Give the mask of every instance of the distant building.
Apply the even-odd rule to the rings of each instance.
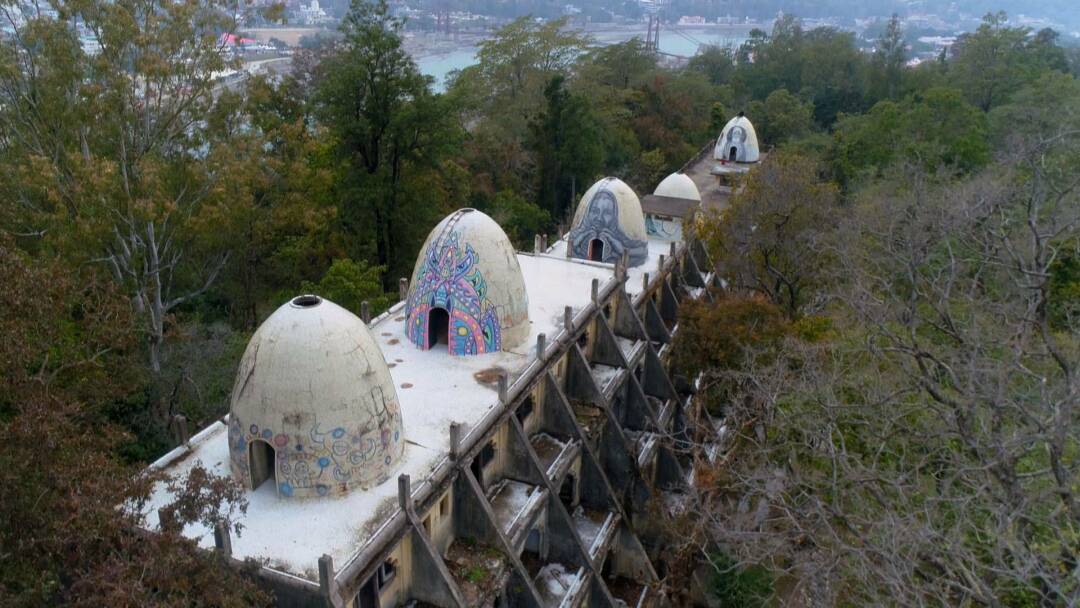
[[[301,4],[294,12],[299,22],[306,25],[315,25],[327,22],[331,19],[320,5],[318,0],[311,0],[310,4],[306,5]]]
[[[707,21],[704,17],[700,16],[683,16],[679,18],[678,24],[683,26],[706,25]]]

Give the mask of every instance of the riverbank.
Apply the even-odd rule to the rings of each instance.
[[[452,72],[474,64],[479,45],[493,35],[492,30],[475,30],[444,34],[406,31],[403,35],[403,47],[416,62],[422,73],[434,77],[437,90],[444,90],[447,76]],[[703,46],[710,45],[734,47],[746,40],[751,29],[768,25],[752,24],[709,24],[689,26],[664,25],[661,30],[660,50],[664,55],[688,58],[698,53]],[[644,37],[644,24],[595,24],[577,29],[592,38],[596,45],[616,44],[638,37]],[[244,34],[265,43],[275,38],[297,47],[301,38],[335,31],[332,27],[293,27],[289,28],[252,28],[244,30]]]

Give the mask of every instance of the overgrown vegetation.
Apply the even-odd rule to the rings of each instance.
[[[699,227],[728,286],[715,304],[684,307],[675,360],[692,376],[700,374],[708,410],[725,418],[724,456],[698,476],[693,510],[676,523],[689,551],[728,555],[712,592],[731,594],[749,572],[767,572],[776,585],[767,589],[772,602],[814,605],[920,605],[1065,606],[1080,601],[1077,579],[1077,510],[1080,346],[1074,268],[1080,234],[1080,195],[1075,167],[1080,155],[1080,85],[1066,70],[1050,36],[1007,27],[1001,15],[990,15],[981,29],[961,39],[955,52],[940,64],[897,72],[899,98],[877,102],[864,114],[840,114],[825,147],[785,145],[750,176],[725,213],[704,219]]]

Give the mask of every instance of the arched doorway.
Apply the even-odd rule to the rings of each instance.
[[[730,148],[729,155],[729,161],[734,162],[738,161],[737,160],[737,154],[738,150],[737,147],[733,146]]]
[[[257,489],[265,482],[269,480],[273,483],[276,491],[276,468],[275,464],[276,456],[274,449],[268,442],[257,439],[249,442],[249,469],[251,477],[252,490]]]
[[[594,239],[590,241],[589,250],[589,259],[592,261],[602,262],[604,257],[604,242],[600,239]]]
[[[447,310],[443,308],[437,307],[431,309],[428,313],[428,323],[426,344],[428,349],[432,348],[439,344],[448,345],[449,327],[449,315]]]

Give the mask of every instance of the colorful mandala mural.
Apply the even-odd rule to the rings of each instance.
[[[487,285],[478,267],[479,256],[469,244],[460,245],[458,233],[451,231],[443,237],[435,239],[424,254],[423,265],[407,303],[407,334],[411,342],[427,350],[437,338],[428,336],[431,315],[437,309],[443,309],[449,317],[448,350],[455,355],[472,355],[498,351],[501,347],[500,325],[497,310],[487,297]]]

